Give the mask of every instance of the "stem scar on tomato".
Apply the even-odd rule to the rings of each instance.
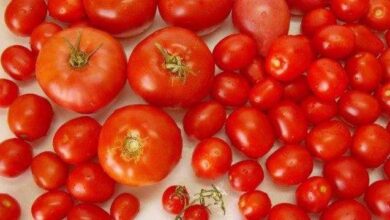
[[[136,131],[129,131],[125,137],[123,141],[119,141],[117,144],[118,146],[111,149],[116,152],[120,151],[120,156],[124,161],[129,162],[133,161],[134,162],[138,162],[141,158],[143,154],[146,138],[141,138],[140,134]]]

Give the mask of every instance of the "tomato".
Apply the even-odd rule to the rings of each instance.
[[[337,23],[335,15],[329,10],[324,8],[320,8],[310,11],[303,16],[301,23],[301,32],[307,36],[310,37],[312,36],[318,31],[322,28],[330,25],[334,25]]]
[[[355,132],[353,140],[353,144],[351,150],[353,155],[359,162],[367,167],[372,168],[378,167],[385,162],[390,153],[390,133],[384,128],[376,124],[372,124],[359,127]]]
[[[305,13],[318,8],[322,8],[328,5],[329,4],[329,0],[287,0],[287,2],[292,10],[292,13],[295,14],[300,14],[300,12],[304,12]]]
[[[18,201],[10,195],[9,194],[1,193],[0,194],[0,219],[9,220],[16,220],[20,219],[21,211],[20,206]]]
[[[31,170],[35,183],[40,187],[47,190],[51,190],[56,189],[64,185],[65,185],[68,175],[68,169],[67,164],[60,159],[55,153],[48,151],[41,153],[33,158],[31,165]]]
[[[314,35],[312,39],[312,44],[319,54],[323,55],[322,56],[334,59],[339,59],[344,58],[350,55],[355,49],[355,36],[353,31],[348,28],[344,26],[338,25],[329,25],[322,28],[317,32]]]
[[[257,42],[259,52],[263,57],[267,54],[272,42],[279,37],[288,33],[290,21],[290,15],[288,6],[284,0],[236,0],[233,5],[232,16],[233,22],[236,28],[241,32],[252,36]]]
[[[265,192],[259,191],[252,191],[250,192],[244,193],[244,194],[240,196],[238,204],[239,209],[241,214],[248,220],[255,220],[263,218],[268,215],[269,212],[271,208],[271,201],[267,194]]]
[[[338,200],[330,205],[322,214],[320,218],[320,220],[344,220],[348,219],[353,220],[353,219],[364,220],[371,220],[371,215],[367,208],[358,202],[354,200]]]
[[[266,115],[252,107],[243,107],[234,111],[228,118],[226,124],[226,133],[234,146],[245,155],[248,157],[256,159],[263,156],[265,154],[271,149],[275,140],[275,137],[272,126],[269,120]]]
[[[332,198],[333,192],[331,184],[324,178],[316,176],[317,177],[312,177],[308,179],[297,187],[295,195],[298,206],[306,210],[306,211],[316,213],[321,212],[325,209]]]
[[[258,162],[251,160],[244,160],[239,162],[232,165],[229,170],[228,176],[230,185],[234,190],[246,192],[252,191],[256,189],[264,179],[264,175],[263,170],[261,166]]]
[[[349,28],[354,32],[355,37],[356,49],[356,51],[361,52],[369,52],[373,54],[377,55],[382,52],[385,46],[381,39],[373,32],[370,29],[363,25],[357,24],[349,24],[345,26]]]
[[[76,166],[70,173],[67,180],[67,188],[70,194],[76,199],[80,201],[87,202],[103,202],[109,199],[113,195],[115,188],[115,183],[103,170],[99,164],[94,163],[90,162],[91,163],[86,163]]]
[[[308,122],[304,114],[298,105],[290,101],[283,101],[278,103],[275,107],[270,110],[269,115],[270,120],[276,132],[276,133],[280,140],[286,143],[298,143],[305,139],[307,134],[308,126]]]
[[[375,29],[381,31],[383,31],[390,28],[390,2],[387,0],[370,0],[369,5],[368,13],[367,13],[365,18],[365,22],[370,28]]]
[[[385,113],[390,114],[390,83],[388,82],[382,86],[379,87],[376,93],[377,98],[379,101],[381,105],[382,109]]]
[[[0,176],[7,177],[14,177],[18,176],[26,170],[30,166],[32,159],[32,146],[20,139],[13,138],[15,139],[9,139],[4,141],[0,143]]]
[[[191,205],[191,206],[187,208],[184,212],[183,220],[208,220],[209,218],[209,212],[207,207],[202,205]]]
[[[390,79],[390,49],[386,49],[382,54],[379,59],[380,62],[384,71],[386,81],[389,81]]]
[[[349,91],[344,94],[340,99],[338,103],[339,107],[339,115],[348,122],[354,125],[361,125],[373,123],[379,116],[381,112],[381,108],[378,100],[374,97],[366,93],[361,92],[357,91]]]
[[[301,35],[292,36],[290,35],[280,37],[273,41],[270,48],[267,56],[266,57],[265,66],[266,72],[278,80],[285,81],[290,81],[296,78],[308,69],[308,68],[314,59],[314,53],[310,45],[310,41],[305,36]]]
[[[19,96],[19,88],[17,84],[7,79],[0,78],[0,108],[4,108],[10,106],[15,99]]]
[[[85,11],[92,25],[98,28],[121,37],[127,37],[139,34],[145,31],[152,23],[154,19],[157,7],[157,0],[131,1],[109,0],[83,0]]]
[[[34,76],[35,60],[34,54],[28,49],[26,47],[18,45],[14,45],[7,48],[2,52],[1,57],[1,64],[5,72],[9,75],[16,80],[29,80]]]
[[[348,85],[348,76],[344,69],[338,62],[325,58],[316,61],[312,64],[308,71],[307,76],[308,83],[311,89],[315,95],[319,98],[323,100],[330,101],[334,100],[339,97],[343,94]]]
[[[62,27],[52,22],[43,22],[43,23],[36,27],[32,32],[30,38],[30,47],[34,54],[38,54],[39,52],[42,48],[44,43],[50,38],[54,35],[62,30]]]
[[[282,204],[275,205],[270,211],[268,216],[268,220],[282,220],[280,219],[287,220],[310,220],[309,216],[306,214],[304,210],[295,205],[286,203],[280,203]]]
[[[18,137],[28,141],[33,141],[45,136],[49,129],[51,125],[53,117],[53,110],[51,104],[44,98],[40,96],[32,94],[26,94],[21,96],[20,96],[13,102],[9,108],[8,115],[8,124],[12,132]]]
[[[189,195],[185,186],[181,186],[175,185],[168,187],[164,192],[162,198],[163,209],[172,214],[176,214],[176,215],[180,214],[189,203]]]
[[[5,9],[4,20],[7,26],[13,33],[17,35],[24,36],[30,35],[34,28],[44,21],[47,12],[47,8],[46,4],[44,0],[11,0]]]
[[[211,97],[220,103],[225,106],[231,106],[236,107],[244,105],[247,102],[250,90],[250,85],[248,81],[247,81],[245,77],[239,74],[231,72],[222,72],[215,77],[211,88]]]
[[[138,199],[138,198],[131,194],[127,193],[123,193],[116,197],[112,203],[110,210],[111,215],[114,219],[115,220],[125,220],[134,219],[137,215],[139,211],[140,207],[140,203]]]
[[[67,109],[81,113],[91,113],[96,111],[105,106],[115,98],[125,84],[126,76],[126,59],[123,48],[119,42],[107,33],[91,28],[70,28],[60,32],[51,38],[45,43],[40,52],[37,60],[36,69],[36,75],[39,84],[48,97],[61,106]]]
[[[388,46],[390,45],[390,33],[388,30],[385,34],[385,39]]]
[[[163,107],[174,106],[188,107],[202,100],[208,93],[211,86],[214,74],[215,66],[212,54],[203,40],[194,33],[188,30],[176,27],[168,27],[157,31],[150,35],[135,47],[130,57],[128,65],[128,78],[130,85],[134,91],[148,102],[154,105]]]
[[[32,205],[31,210],[33,218],[37,220],[45,220],[62,219],[67,216],[67,215],[73,206],[73,201],[71,197],[68,193],[61,191],[51,191],[46,193],[45,193],[40,196],[36,198]]]
[[[331,183],[335,193],[339,198],[345,199],[354,198],[359,196],[364,193],[368,186],[369,181],[369,177],[367,171],[363,165],[357,160],[351,157],[340,157],[325,163],[323,170],[323,174],[326,179]]]
[[[374,214],[384,218],[385,219],[390,218],[390,180],[380,180],[371,184],[368,189],[364,197],[364,199],[366,203],[369,208]]]
[[[183,121],[184,129],[188,136],[201,140],[212,136],[218,132],[222,128],[225,123],[226,119],[226,111],[222,105],[215,101],[209,101],[203,102],[198,104],[192,108],[188,110],[184,117]]]
[[[382,168],[384,168],[384,172],[390,180],[390,159],[389,159],[384,163],[384,167]]]
[[[345,123],[339,121],[334,120],[321,123],[317,125],[311,130],[306,139],[306,146],[309,151],[316,157],[324,161],[328,161],[339,157],[343,155],[349,148],[352,144],[352,139],[351,134],[348,127]]]
[[[79,204],[73,207],[70,211],[67,216],[67,220],[81,220],[79,219],[88,220],[112,220],[112,217],[104,210],[98,206],[91,204],[83,203],[85,204]]]
[[[284,89],[281,83],[277,81],[272,78],[268,78],[254,85],[251,89],[249,95],[249,101],[251,105],[252,106],[260,110],[267,110],[273,107],[274,106],[282,99],[283,95]]]
[[[206,139],[202,140],[196,147],[193,152],[192,159],[192,167],[194,172],[197,177],[205,179],[215,179],[220,177],[226,173],[229,169],[231,165],[232,161],[232,151],[227,143],[223,140],[218,138],[213,137]]]
[[[319,123],[327,121],[333,118],[337,113],[337,105],[335,101],[324,101],[315,96],[310,96],[303,100],[301,104],[301,106],[302,110],[306,113],[306,117],[308,121],[314,124],[319,124]]]
[[[251,84],[255,84],[264,80],[266,75],[264,65],[264,59],[261,57],[256,57],[252,62],[251,64],[240,70],[240,73],[246,77],[249,81]]]
[[[142,186],[154,184],[162,180],[167,176],[180,160],[182,151],[182,140],[180,131],[175,122],[170,116],[161,110],[151,106],[145,105],[134,105],[124,107],[117,110],[106,120],[101,131],[98,150],[99,161],[105,171],[115,180],[119,183],[134,186]]]
[[[53,139],[53,146],[54,150],[61,159],[65,162],[71,164],[79,164],[87,161],[91,159],[96,156],[99,137],[101,126],[96,120],[90,117],[85,116],[70,120],[63,124],[56,132]]]
[[[352,22],[358,20],[364,16],[365,16],[368,11],[369,4],[369,0],[331,0],[331,9],[338,19],[348,22]]]
[[[300,102],[311,94],[311,91],[307,81],[307,77],[303,75],[300,76],[294,80],[287,83],[284,87],[284,91],[283,98],[289,100],[297,102]]]
[[[48,7],[49,15],[54,18],[60,21],[72,23],[80,21],[86,16],[84,9],[83,2],[82,0],[48,0]]]

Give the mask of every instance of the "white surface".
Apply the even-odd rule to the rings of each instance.
[[[136,219],[147,220],[152,219],[157,220],[174,219],[174,216],[167,214],[163,209],[161,205],[161,196],[164,190],[169,186],[175,184],[186,185],[191,195],[197,192],[202,188],[215,184],[219,188],[224,191],[227,210],[226,217],[218,213],[212,215],[210,219],[217,220],[222,219],[235,220],[242,219],[237,208],[237,203],[240,193],[235,192],[230,190],[228,181],[226,175],[218,181],[211,182],[198,179],[194,176],[190,163],[191,159],[192,151],[197,142],[192,140],[188,140],[183,130],[184,146],[182,158],[179,164],[165,180],[155,186],[140,188],[134,188],[118,185],[114,197],[122,192],[129,192],[134,194],[140,199],[141,205],[141,209],[139,214]],[[25,173],[18,177],[13,179],[9,179],[0,177],[0,192],[5,192],[11,194],[20,202],[22,210],[22,220],[27,219],[32,219],[30,209],[34,199],[45,191],[36,186],[33,179],[29,168]],[[295,187],[282,187],[274,185],[271,181],[266,171],[264,164],[266,158],[276,149],[276,145],[272,150],[259,161],[262,164],[265,175],[265,179],[258,189],[268,192],[273,204],[277,204],[283,202],[294,202]],[[43,151],[52,150],[52,139],[55,131],[67,120],[80,116],[80,115],[65,110],[52,102],[55,113],[55,118],[47,136],[33,143],[35,155]],[[93,115],[101,124],[113,111],[119,107],[137,103],[144,103],[137,95],[132,92],[127,83],[116,100],[107,107]],[[10,33],[6,27],[3,20],[0,25],[0,51],[2,51],[8,46],[14,44],[19,44],[29,47],[29,39],[17,37]],[[231,18],[228,18],[224,23],[220,29],[208,36],[203,37],[212,50],[217,42],[225,36],[231,33],[237,32],[232,25]],[[132,49],[137,43],[155,30],[156,30],[166,25],[157,14],[154,25],[145,33],[140,36],[126,40],[122,40],[127,56],[131,53]],[[6,121],[7,113],[7,109],[0,109],[0,141],[14,137],[10,131]],[[32,80],[28,82],[18,83],[22,94],[29,93],[35,93],[46,97],[37,84],[36,80]],[[182,118],[185,112],[184,110],[171,111],[167,111],[177,122],[180,128],[182,128]],[[295,34],[299,32],[299,19],[294,19],[291,25],[290,34]],[[382,177],[381,168],[370,173],[371,181]],[[245,158],[232,147],[234,154],[234,163]],[[0,1],[0,8],[1,15],[3,18],[5,7],[8,1]],[[320,163],[317,163],[312,175],[320,175],[321,171]],[[112,199],[100,205],[109,210]],[[222,130],[217,136],[228,140]],[[0,74],[0,78],[10,78],[2,71]]]

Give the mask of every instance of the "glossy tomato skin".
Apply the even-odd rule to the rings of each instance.
[[[155,32],[139,43],[134,49],[130,57],[128,65],[128,78],[130,85],[136,93],[148,102],[156,106],[163,107],[189,107],[195,104],[204,98],[208,93],[211,86],[214,75],[215,65],[211,52],[203,40],[194,33],[186,29],[175,27],[168,27]],[[169,53],[164,55],[173,56],[177,59],[181,60],[180,64],[173,62],[171,64],[182,67],[179,70],[169,69],[169,65],[165,62],[163,51]]]
[[[258,162],[251,160],[245,160],[239,162],[232,165],[229,170],[228,177],[230,185],[233,189],[238,191],[247,192],[255,190],[260,184],[263,180],[264,179],[264,175],[263,170],[261,166]]]
[[[245,193],[244,194],[240,196],[238,204],[239,209],[241,214],[248,220],[254,220],[263,218],[268,215],[269,212],[271,208],[271,201],[266,193],[261,191],[253,191]]]
[[[376,55],[380,54],[384,49],[385,46],[381,39],[373,32],[367,27],[363,25],[359,24],[347,24],[346,27],[350,28],[353,32],[355,36],[356,50],[356,51],[361,52],[368,52],[373,54]]]
[[[14,100],[18,97],[19,93],[19,88],[17,84],[10,80],[1,78],[0,81],[0,108],[4,108],[10,106]]]
[[[51,37],[62,30],[62,27],[52,22],[43,22],[43,23],[36,27],[32,32],[30,38],[30,47],[33,52],[33,53],[37,55],[41,49],[44,43]]]
[[[5,72],[14,79],[22,81],[31,79],[34,75],[35,61],[35,57],[31,51],[23,46],[18,45],[14,45],[7,48],[2,52],[1,57],[1,64]]]
[[[337,105],[335,101],[324,101],[315,96],[310,96],[308,97],[302,101],[301,106],[302,110],[306,113],[306,117],[308,121],[314,124],[318,124],[329,120],[336,116],[338,110]]]
[[[390,218],[390,208],[388,204],[390,203],[390,180],[380,180],[371,184],[368,189],[364,197],[364,199],[366,203],[369,208],[374,214],[383,218],[383,219],[387,219]]]
[[[58,157],[55,153],[48,151],[41,153],[33,158],[31,165],[31,170],[35,183],[40,187],[46,190],[52,190],[57,189],[65,184],[68,176],[68,169],[67,164]]]
[[[254,85],[251,89],[249,95],[249,101],[251,105],[252,106],[260,110],[267,110],[271,108],[277,104],[282,98],[283,97],[284,89],[282,84],[276,80],[272,78],[268,78]]]
[[[266,115],[252,107],[243,107],[234,111],[228,118],[226,124],[226,133],[234,146],[245,155],[249,157],[255,159],[261,157],[268,152],[271,148],[275,140],[274,132],[271,124],[269,120]]]
[[[302,33],[309,37],[313,36],[314,34],[322,28],[329,25],[335,25],[336,23],[336,18],[334,14],[329,10],[324,8],[318,8],[311,11],[310,11],[303,16],[301,24],[301,29]]]
[[[383,111],[388,114],[390,114],[390,97],[389,93],[390,89],[390,83],[388,82],[381,86],[380,86],[376,92],[376,96],[380,103]]]
[[[32,205],[31,212],[34,219],[39,220],[45,220],[62,219],[67,216],[67,215],[73,206],[73,202],[72,198],[68,193],[61,191],[51,191],[43,194],[36,198]]]
[[[370,28],[380,31],[383,31],[390,28],[390,2],[386,0],[370,0],[369,3],[369,8],[365,18],[364,21]]]
[[[296,102],[300,102],[311,94],[311,90],[309,86],[307,81],[307,77],[303,75],[300,76],[294,80],[287,83],[284,87],[284,91],[283,98],[287,100],[290,100]]]
[[[279,219],[288,220],[310,220],[309,216],[306,214],[304,210],[297,206],[292,204],[285,203],[281,203],[274,206],[270,211],[268,216],[268,220],[281,220]]]
[[[208,208],[202,205],[200,205],[194,204],[196,205],[192,205],[186,209],[183,216],[183,220],[208,220],[209,218],[209,213]]]
[[[384,77],[386,81],[386,82],[390,80],[390,49],[386,49],[381,55],[379,58],[379,60],[381,64],[384,71]]]
[[[190,198],[186,188],[183,186],[174,185],[169,187],[164,191],[162,198],[162,203],[164,210],[172,214],[176,214],[177,215],[181,213],[185,207],[189,204],[189,200]]]
[[[76,118],[68,121],[63,124],[59,128],[56,132],[53,139],[53,146],[54,150],[61,159],[65,162],[69,164],[78,164],[86,162],[96,156],[97,152],[98,143],[101,126],[96,120],[92,118],[87,116]]]
[[[60,21],[65,22],[72,23],[80,21],[86,16],[84,9],[83,2],[82,0],[49,0],[48,3],[48,7],[49,15],[54,18]]]
[[[100,136],[98,151],[99,161],[105,171],[115,180],[119,183],[134,186],[142,186],[154,184],[162,180],[167,176],[180,160],[182,151],[182,140],[180,131],[175,122],[168,114],[157,108],[147,105],[134,105],[124,107],[117,110],[107,119],[103,126]]]
[[[45,136],[49,129],[53,118],[53,110],[51,104],[44,98],[40,96],[32,94],[26,94],[21,96],[20,96],[13,102],[9,108],[8,115],[8,124],[12,132],[18,137],[28,141],[33,141],[42,137]]]
[[[365,16],[368,11],[369,4],[369,0],[331,0],[331,9],[338,19],[348,22],[352,22],[358,20],[364,16]]]
[[[98,206],[92,204],[84,203],[83,204],[79,204],[74,206],[69,212],[67,216],[67,220],[79,220],[82,218],[86,220],[93,220],[97,219],[102,220],[112,220],[112,217],[104,210]]]
[[[0,143],[0,175],[4,177],[15,177],[19,175],[25,171],[30,165],[32,160],[32,146],[20,139],[15,138],[13,139],[9,139],[4,141]]]
[[[16,220],[20,219],[21,211],[20,206],[18,201],[10,195],[9,194],[1,193],[0,194],[0,219],[15,220]]]
[[[320,218],[320,220],[343,220],[348,219],[371,220],[371,215],[367,208],[355,200],[339,200],[331,204],[322,214]]]
[[[103,202],[109,199],[113,194],[115,190],[115,183],[103,170],[100,165],[92,162],[86,163],[76,166],[69,174],[67,181],[67,189],[72,196],[76,199],[83,202]]]
[[[10,1],[6,8],[5,12],[4,17],[5,22],[9,30],[10,30],[15,34],[21,36],[26,36],[30,35],[34,28],[44,21],[47,12],[47,8],[46,4],[44,0],[14,0]]]
[[[135,219],[135,218],[139,212],[140,208],[140,203],[138,199],[138,198],[131,194],[127,193],[122,193],[116,197],[111,205],[110,212],[110,213],[114,220],[129,220]]]
[[[251,64],[240,70],[240,73],[246,77],[249,82],[253,85],[264,80],[266,77],[266,75],[264,65],[264,60],[263,58],[258,56],[253,60]]]

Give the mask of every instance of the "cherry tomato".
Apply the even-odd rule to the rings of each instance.
[[[88,220],[112,220],[112,217],[104,210],[98,206],[91,204],[83,203],[85,204],[79,204],[73,207],[70,211],[67,216],[67,220],[81,220],[79,219]]]
[[[32,146],[20,139],[13,138],[15,139],[9,139],[4,141],[0,143],[0,176],[9,177],[15,177],[19,175],[25,171],[30,165],[32,160]]]
[[[280,219],[287,220],[310,220],[309,216],[306,214],[304,210],[295,205],[286,203],[280,203],[282,204],[275,205],[270,211],[268,216],[268,220],[282,220]]]
[[[376,93],[377,98],[379,101],[381,105],[383,111],[389,115],[390,113],[390,83],[388,82],[382,86],[380,86]]]
[[[388,178],[389,180],[390,178],[390,159],[389,159],[385,162],[384,167],[384,171]]]
[[[302,19],[301,25],[301,29],[302,33],[309,37],[313,36],[315,33],[325,26],[334,25],[337,23],[336,18],[333,13],[329,10],[324,8],[319,8],[311,11],[305,14]]]
[[[13,33],[17,35],[24,36],[30,35],[34,28],[44,21],[47,12],[47,8],[46,4],[44,0],[11,0],[5,9],[4,19],[7,26]]]
[[[315,96],[310,96],[303,100],[301,104],[301,106],[302,110],[306,113],[306,117],[308,121],[314,124],[319,124],[319,123],[327,121],[333,118],[337,113],[337,105],[335,101],[324,101]]]
[[[45,193],[40,196],[33,202],[31,210],[33,218],[37,220],[47,220],[62,219],[67,216],[67,215],[73,206],[73,201],[71,197],[68,193],[61,191],[52,191]]]
[[[371,220],[371,215],[367,208],[358,202],[354,200],[338,200],[330,205],[322,214],[320,218],[320,220],[344,220],[348,219],[354,220],[352,219],[361,220]]]
[[[70,120],[63,124],[56,132],[53,139],[53,146],[54,150],[61,159],[67,163],[72,164],[78,164],[83,163],[91,159],[96,156],[97,152],[98,143],[101,126],[96,120],[90,117],[85,116]]]
[[[189,203],[189,195],[185,186],[182,186],[175,185],[168,187],[164,192],[162,198],[163,209],[172,214],[176,214],[176,215],[180,214],[183,210]]]
[[[354,32],[354,33],[356,41],[356,51],[361,52],[368,52],[377,55],[382,52],[385,46],[381,39],[373,32],[370,29],[363,25],[357,24],[349,24],[345,26],[349,28]]]
[[[99,164],[94,163],[86,163],[76,166],[70,173],[67,180],[67,188],[70,194],[76,199],[85,202],[103,202],[109,199],[113,195],[115,188],[115,183],[103,170]]]
[[[264,179],[264,175],[263,170],[261,166],[258,162],[251,160],[244,160],[239,162],[232,165],[229,170],[229,176],[228,174],[230,186],[234,189],[234,190],[246,192],[252,191],[256,189]]]
[[[260,110],[267,110],[273,107],[282,99],[283,95],[284,89],[281,83],[277,81],[272,78],[268,78],[254,85],[251,89],[249,95],[249,101],[251,105],[252,106]]]
[[[33,158],[31,165],[31,170],[35,183],[40,187],[47,190],[51,190],[56,189],[64,185],[65,185],[68,175],[68,169],[67,164],[60,159],[56,154],[52,152],[47,151],[41,153]]]
[[[32,52],[28,49],[23,46],[18,45],[14,45],[5,49],[1,55],[1,64],[5,72],[9,75],[16,80],[27,80],[31,79],[34,75],[35,62],[35,58]]]
[[[364,197],[364,199],[366,203],[369,208],[374,214],[386,219],[390,218],[390,205],[389,207],[390,201],[390,180],[380,180],[371,184],[368,189]]]
[[[252,191],[250,192],[244,193],[244,194],[240,196],[238,204],[239,209],[241,214],[248,220],[254,220],[261,219],[268,215],[269,212],[271,208],[271,201],[267,194],[265,192],[259,191]]]
[[[366,15],[365,19],[365,23],[371,28],[376,30],[383,31],[390,28],[390,2],[387,0],[370,0],[369,5],[368,13]]]
[[[304,13],[305,13],[318,8],[322,8],[328,5],[329,5],[329,0],[287,0],[287,2],[289,5],[292,11],[291,13],[294,14],[298,15],[303,12]]]
[[[49,15],[54,18],[60,21],[65,22],[72,23],[80,21],[86,16],[84,9],[83,2],[82,0],[48,0],[48,7]]]
[[[365,16],[368,11],[369,4],[369,0],[331,0],[331,9],[338,19],[348,22],[352,22],[358,20],[364,16]]]
[[[211,89],[211,97],[220,103],[225,106],[231,106],[236,107],[244,105],[247,102],[250,90],[250,85],[248,81],[247,81],[245,77],[239,74],[231,72],[222,72],[215,77]]]
[[[21,211],[20,206],[17,200],[10,195],[9,194],[1,193],[0,194],[0,219],[9,220],[16,220],[20,219]]]
[[[50,38],[54,35],[62,30],[62,27],[52,22],[43,22],[43,23],[36,27],[32,32],[30,38],[30,47],[32,51],[34,54],[38,54],[39,52],[42,48],[44,43]]]
[[[139,212],[140,207],[140,203],[138,199],[138,198],[131,194],[127,193],[123,193],[116,197],[112,203],[110,210],[111,215],[114,219],[115,220],[129,220],[135,219],[135,218]]]
[[[183,220],[208,220],[209,218],[209,213],[208,208],[202,205],[192,205],[186,209],[184,213]]]
[[[18,97],[19,93],[19,88],[16,83],[7,79],[0,79],[0,108],[4,108],[10,106],[17,97]]]
[[[265,79],[266,75],[264,65],[264,59],[261,57],[256,57],[252,62],[251,64],[240,70],[240,73],[246,77],[252,85],[262,81]]]
[[[287,83],[284,87],[284,91],[283,98],[289,100],[297,102],[300,102],[311,94],[311,90],[309,86],[307,81],[307,77],[303,75],[300,76],[294,80]]]
[[[384,71],[384,76],[387,82],[388,81],[390,80],[390,49],[386,49],[380,57],[379,60],[381,64]]]
[[[272,126],[269,120],[266,115],[252,107],[243,107],[234,111],[228,118],[226,124],[226,133],[234,146],[245,155],[251,158],[255,159],[261,157],[268,152],[271,148],[275,140],[275,137]]]

